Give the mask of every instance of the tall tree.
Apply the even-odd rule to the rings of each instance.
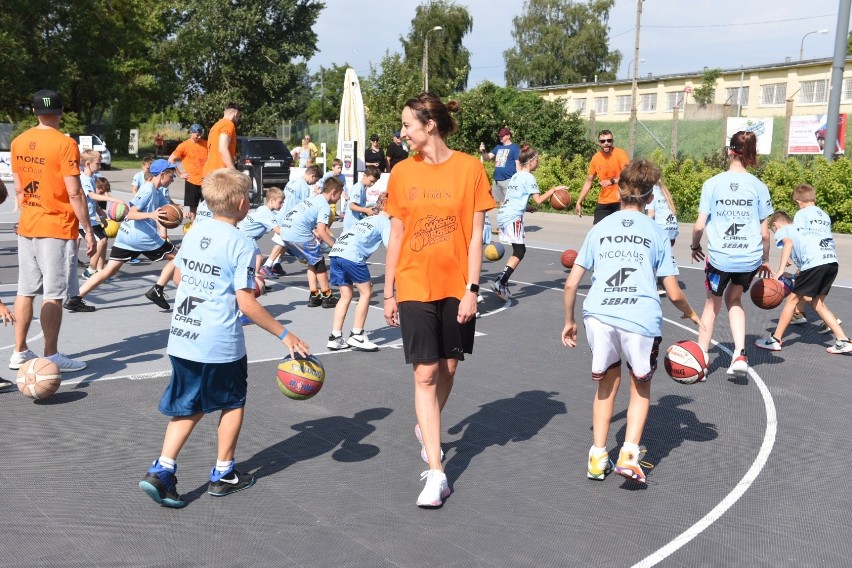
[[[506,84],[520,87],[535,87],[580,82],[584,76],[589,80],[596,76],[601,80],[614,80],[622,58],[620,51],[610,51],[608,45],[608,17],[616,0],[590,0],[586,2],[577,2],[570,0],[525,0],[523,14],[514,18],[512,35],[516,46],[504,52]]]
[[[386,52],[378,67],[372,66],[369,77],[361,83],[366,111],[367,126],[370,132],[375,132],[385,137],[400,129],[401,123],[400,115],[405,101],[418,95],[422,90],[422,79],[419,67],[404,59],[401,54]]]
[[[406,62],[413,67],[421,68],[424,51],[424,43],[428,32],[429,49],[428,60],[429,90],[440,95],[444,95],[465,90],[470,70],[470,52],[463,45],[464,36],[472,31],[473,20],[466,8],[451,1],[441,0],[433,0],[417,6],[408,37],[400,37]],[[429,32],[439,25],[443,30]]]
[[[311,100],[308,105],[307,112],[308,120],[312,121],[327,120],[336,120],[339,115],[343,92],[345,73],[350,66],[347,62],[342,65],[333,64],[330,68],[321,67],[311,78],[312,86]]]

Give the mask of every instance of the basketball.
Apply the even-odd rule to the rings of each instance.
[[[105,233],[108,238],[115,238],[118,232],[120,224],[112,219],[108,219],[104,227]]]
[[[577,257],[578,253],[576,250],[571,249],[567,249],[562,253],[561,258],[561,262],[564,267],[570,269],[572,268]]]
[[[125,219],[129,209],[127,205],[123,202],[111,201],[108,205],[106,211],[108,218],[119,223]]]
[[[52,361],[46,358],[38,358],[29,360],[22,364],[17,375],[17,385],[21,393],[32,399],[45,399],[50,397],[59,389],[61,381],[61,373],[57,365]]]
[[[183,226],[183,231],[185,235],[192,227],[193,223],[189,223],[184,225]]]
[[[487,260],[492,262],[500,260],[504,256],[505,252],[505,248],[501,243],[492,242],[485,247],[484,254]]]
[[[306,357],[297,354],[295,359],[287,355],[278,365],[276,380],[279,390],[287,397],[296,400],[303,400],[311,398],[321,390],[325,379],[325,371],[323,366],[317,358],[311,355]]]
[[[254,297],[258,297],[266,293],[266,289],[265,280],[259,276],[255,276],[255,282]]]
[[[750,295],[753,302],[756,306],[762,309],[772,309],[780,305],[785,296],[785,286],[779,281],[772,278],[765,278],[755,281],[750,290]]]
[[[565,189],[556,189],[553,193],[550,198],[549,202],[552,207],[557,210],[563,210],[571,206],[572,200],[571,194]]]
[[[158,222],[164,227],[168,229],[172,229],[181,225],[183,220],[183,212],[181,208],[173,204],[166,204],[158,209]]]
[[[674,381],[684,384],[693,384],[703,379],[707,372],[707,361],[704,352],[696,342],[688,340],[684,340],[671,345],[667,351],[664,360],[665,370]]]

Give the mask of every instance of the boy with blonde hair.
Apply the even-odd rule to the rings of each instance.
[[[248,374],[245,338],[238,320],[238,310],[246,314],[260,327],[279,338],[292,356],[310,354],[309,346],[279,323],[257,301],[254,295],[256,244],[236,227],[249,211],[249,178],[233,169],[223,168],[208,173],[201,185],[204,198],[213,215],[211,219],[188,232],[176,257],[175,282],[178,286],[176,297],[177,309],[173,312],[167,351],[173,368],[170,382],[160,399],[159,410],[170,418],[166,431],[160,456],[149,468],[139,487],[156,502],[166,507],[179,508],[187,504],[176,489],[177,457],[195,427],[205,414],[219,411],[217,460],[209,475],[208,494],[219,497],[249,488],[255,483],[255,476],[235,470],[235,451],[244,416]]]
[[[141,170],[134,175],[131,184],[132,195],[135,196],[138,191],[146,181],[150,179],[151,175],[149,171],[150,165],[156,160],[155,156],[149,154],[144,156],[141,163]]]
[[[96,177],[100,171],[102,158],[99,151],[89,149],[81,152],[81,161],[84,167],[80,177],[81,185],[86,198],[90,222],[96,242],[95,252],[89,257],[89,266],[82,272],[82,278],[85,280],[91,277],[104,266],[108,241],[102,221],[101,215],[100,204],[112,201],[122,201],[106,194],[98,192],[96,188],[96,181],[104,178]],[[81,227],[79,237],[84,238],[83,230]]]
[[[284,201],[276,219],[280,227],[284,218],[300,203],[311,196],[311,186],[315,184],[320,177],[320,170],[318,166],[309,166],[301,179],[290,180],[284,187]],[[275,279],[286,274],[280,263],[280,257],[284,251],[284,242],[278,233],[271,238],[274,245],[268,258],[264,263],[261,275],[265,278]]]

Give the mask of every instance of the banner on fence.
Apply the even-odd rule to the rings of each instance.
[[[790,117],[788,154],[822,154],[825,143],[825,137],[827,130],[827,115],[803,115]],[[839,154],[845,153],[845,146],[847,114],[840,114],[838,121],[838,135],[837,146]]]
[[[747,131],[754,132],[757,137],[757,154],[770,154],[771,150],[773,130],[773,117],[760,118],[740,117],[730,117],[727,119],[726,132],[726,136],[723,145],[728,146],[731,136],[739,131]]]

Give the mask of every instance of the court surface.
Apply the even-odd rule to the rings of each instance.
[[[215,415],[202,420],[179,457],[178,488],[191,503],[181,511],[158,507],[136,485],[158,454],[167,419],[156,410],[170,371],[165,353],[170,315],[143,298],[163,264],[130,265],[86,299],[98,307],[95,313],[65,313],[59,350],[89,362],[86,371],[65,375],[62,388],[52,399],[34,403],[15,391],[0,392],[3,458],[0,481],[4,539],[0,539],[0,563],[6,566],[488,567],[639,566],[844,566],[852,555],[850,497],[846,490],[852,389],[849,357],[825,354],[831,336],[816,334],[816,323],[791,327],[780,354],[748,349],[753,372],[742,382],[726,379],[731,337],[724,311],[717,322],[709,380],[690,387],[673,382],[661,368],[653,379],[651,412],[643,440],[654,468],[643,487],[614,475],[599,483],[585,478],[594,390],[585,336],[573,351],[562,346],[564,270],[558,260],[563,248],[578,248],[591,220],[536,213],[528,218],[529,251],[510,284],[515,298],[506,305],[486,290],[474,353],[461,365],[441,424],[445,466],[453,492],[441,510],[423,510],[414,506],[424,465],[414,433],[412,372],[404,363],[398,329],[386,327],[381,313],[384,249],[372,257],[375,292],[367,327],[380,352],[330,352],[325,348],[333,310],[308,309],[304,266],[293,262],[261,302],[283,323],[308,341],[328,371],[324,389],[311,401],[289,401],[276,389],[273,376],[284,350],[276,338],[253,326],[245,327],[249,356],[249,402],[237,452],[237,466],[259,477],[254,488],[221,499],[206,495],[207,476],[215,460]],[[0,298],[12,305],[17,275],[11,204],[0,211]],[[841,276],[827,303],[852,327],[851,241],[841,236]],[[676,252],[682,286],[699,313],[703,303],[702,272],[688,264],[689,226],[683,225]],[[747,300],[748,344],[772,330],[780,310],[760,311]],[[664,298],[664,346],[696,335]],[[618,397],[609,443],[612,454],[624,438],[627,383]],[[12,329],[3,330],[0,377],[14,376],[5,366],[13,347]],[[42,331],[36,318],[29,333],[31,349],[42,352]],[[483,290],[502,268],[501,262],[483,264]],[[133,172],[108,172],[119,192]]]

